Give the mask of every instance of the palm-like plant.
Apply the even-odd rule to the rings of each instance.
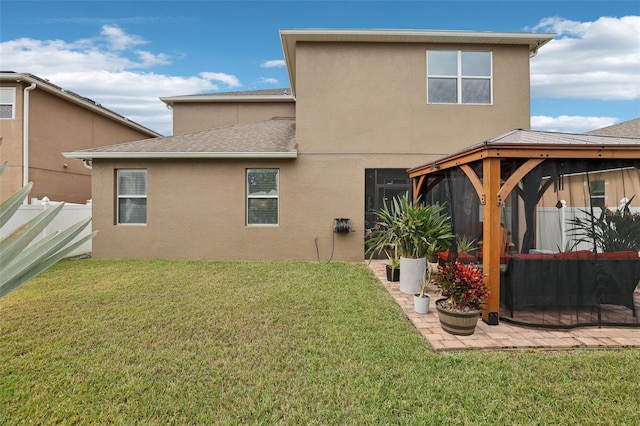
[[[367,253],[372,256],[383,251],[388,247],[396,247],[400,256],[407,258],[417,258],[426,257],[432,247],[436,246],[445,249],[449,247],[454,236],[451,231],[450,218],[446,212],[445,204],[438,206],[425,205],[418,202],[414,204],[407,193],[400,197],[394,197],[390,203],[385,202],[382,208],[373,211],[377,218],[376,226],[367,239],[368,247]]]
[[[63,208],[64,202],[44,211],[0,240],[0,297],[2,297],[42,272],[69,254],[77,247],[95,236],[95,231],[77,241],[71,242],[90,224],[91,218],[81,221],[65,230],[56,232],[31,245],[30,244],[45,228]],[[0,228],[4,226],[17,210],[32,189],[33,184],[29,183],[0,204]],[[0,169],[1,176],[7,167],[6,161]]]
[[[635,198],[635,194],[619,209],[613,212],[604,206],[599,216],[588,210],[580,210],[588,216],[584,219],[578,218],[574,218],[569,221],[572,227],[568,232],[576,232],[579,237],[578,242],[583,242],[594,243],[597,248],[604,252],[623,251],[640,251],[640,214],[630,212],[630,202]]]

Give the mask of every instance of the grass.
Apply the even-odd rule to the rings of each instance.
[[[598,350],[498,352],[481,351],[434,354],[365,265],[344,263],[109,260],[86,260],[61,263],[0,301],[0,424],[391,424],[612,424],[640,424],[640,350]]]

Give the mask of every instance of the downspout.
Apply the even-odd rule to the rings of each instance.
[[[23,182],[22,184],[24,188],[29,182],[29,92],[37,87],[35,82],[24,89],[23,102]],[[28,204],[28,197],[26,197],[22,204]]]

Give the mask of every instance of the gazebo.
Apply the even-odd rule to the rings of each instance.
[[[500,320],[547,327],[572,327],[580,325],[640,325],[636,311],[637,285],[640,280],[640,208],[640,163],[640,138],[535,131],[518,129],[409,170],[414,196],[429,203],[447,203],[455,235],[475,242],[474,249],[464,255],[483,269],[490,294],[481,316],[489,325],[497,325]],[[460,254],[455,243],[448,255],[456,257]]]

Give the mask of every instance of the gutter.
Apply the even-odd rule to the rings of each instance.
[[[31,85],[24,89],[23,100],[23,172],[22,187],[26,186],[29,182],[29,122],[30,100],[30,91],[34,90],[37,86],[35,82],[32,82]],[[28,204],[28,197],[26,197],[22,204]]]
[[[100,159],[185,159],[218,158],[222,159],[227,158],[233,158],[238,159],[242,158],[249,159],[280,158],[278,159],[297,158],[297,151],[292,152],[92,152],[66,152],[61,154],[66,158],[86,160],[85,162],[93,160],[97,158]]]
[[[169,107],[176,103],[188,103],[215,102],[251,103],[270,102],[291,102],[295,101],[295,97],[291,94],[281,95],[226,95],[210,94],[208,95],[191,95],[167,97],[160,97],[159,99]]]

